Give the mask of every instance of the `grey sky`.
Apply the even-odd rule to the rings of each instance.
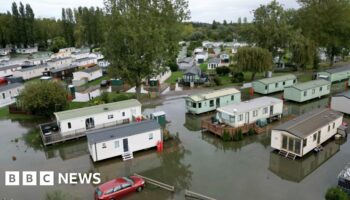
[[[191,12],[191,21],[202,22],[223,21],[225,18],[228,22],[231,21],[237,21],[238,17],[247,17],[250,21],[252,18],[252,10],[256,9],[260,4],[266,4],[270,2],[270,0],[189,0],[189,5]],[[103,0],[22,0],[23,3],[29,3],[32,7],[37,17],[54,17],[59,18],[61,14],[61,7],[70,7],[72,8],[80,6],[103,6]],[[7,10],[11,10],[11,5],[14,0],[0,0],[0,12],[6,12]],[[295,0],[277,0],[286,8],[297,8],[298,6]]]

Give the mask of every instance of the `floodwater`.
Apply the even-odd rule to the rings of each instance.
[[[164,152],[158,154],[155,149],[135,153],[133,160],[123,162],[121,158],[116,158],[96,163],[91,162],[87,148],[86,140],[71,142],[45,149],[37,142],[35,130],[36,126],[39,122],[29,122],[5,120],[0,120],[0,180],[0,199],[12,199],[16,200],[29,199],[45,199],[45,194],[57,190],[61,190],[73,196],[88,200],[93,198],[94,185],[69,185],[12,187],[4,185],[4,171],[30,171],[81,172],[79,173],[100,172],[103,182],[118,177],[137,173],[175,186],[177,190],[173,193],[148,185],[144,191],[126,198],[132,200],[148,199],[152,200],[185,199],[184,190],[188,189],[221,200],[241,199],[296,200],[323,199],[326,190],[337,184],[337,175],[349,160],[350,156],[350,145],[348,141],[331,141],[327,143],[321,153],[311,153],[303,159],[292,161],[279,156],[270,148],[270,132],[254,136],[246,136],[242,142],[224,142],[209,133],[201,133],[200,128],[200,119],[207,116],[195,116],[186,114],[184,98],[165,99],[161,104],[145,108],[144,115],[161,109],[167,113],[168,128],[174,137],[174,139],[165,143]],[[296,116],[316,108],[329,106],[329,99],[328,97],[302,104],[286,103],[284,107],[284,116]],[[335,90],[343,90],[343,83],[333,86]],[[276,98],[282,95],[276,93]],[[14,162],[13,156],[17,157]]]

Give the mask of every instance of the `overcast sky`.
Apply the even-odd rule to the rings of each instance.
[[[189,0],[189,6],[191,13],[191,21],[200,22],[211,22],[214,20],[222,22],[225,18],[228,22],[231,21],[236,22],[239,17],[247,17],[248,21],[252,19],[252,10],[256,9],[260,4],[266,4],[270,2],[270,0]],[[69,7],[74,8],[80,6],[103,6],[103,0],[22,0],[23,3],[29,3],[32,7],[35,13],[36,17],[52,17],[59,18],[61,15],[61,7]],[[11,10],[11,5],[14,0],[0,0],[0,12],[6,12],[7,10]],[[277,0],[286,8],[297,8],[298,6],[295,0]]]

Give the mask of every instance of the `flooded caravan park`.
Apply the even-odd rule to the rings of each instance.
[[[36,129],[38,121],[31,121],[0,120],[1,149],[0,154],[0,179],[4,180],[4,172],[9,170],[22,171],[29,171],[82,172],[100,172],[103,182],[116,177],[137,173],[175,186],[177,190],[173,193],[148,185],[144,191],[126,198],[131,200],[144,199],[184,199],[184,190],[187,189],[207,195],[220,200],[235,199],[291,199],[323,199],[324,194],[329,187],[336,185],[338,173],[350,159],[350,141],[328,141],[321,153],[311,153],[302,159],[295,161],[283,158],[272,151],[270,147],[270,137],[269,132],[253,136],[246,136],[242,142],[225,142],[209,133],[201,132],[200,127],[201,119],[209,116],[195,116],[186,114],[185,102],[183,98],[174,96],[168,98],[164,97],[159,105],[148,106],[144,110],[145,115],[155,111],[162,110],[166,112],[169,121],[168,128],[175,138],[165,143],[165,148],[161,154],[153,150],[134,153],[134,159],[124,162],[119,158],[93,163],[89,156],[85,139],[45,148],[42,147],[36,138]],[[0,184],[0,199],[44,199],[46,193],[56,190],[60,190],[82,199],[93,199],[94,185],[56,185],[52,187],[37,186],[17,187],[5,187],[3,180]],[[284,108],[284,117],[299,115],[316,108],[329,106],[329,97],[301,104],[286,102]],[[344,90],[344,82],[332,86],[333,91],[338,92]],[[273,96],[281,97],[281,92]],[[17,160],[11,160],[14,155]],[[244,99],[249,98],[243,95]]]

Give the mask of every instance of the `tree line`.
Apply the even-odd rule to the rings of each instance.
[[[0,47],[4,48],[8,46],[17,47],[31,47],[35,45],[38,45],[40,49],[48,49],[55,39],[61,42],[61,46],[91,46],[89,47],[99,46],[104,40],[103,34],[104,32],[104,22],[103,24],[104,13],[101,8],[95,7],[79,7],[74,9],[68,8],[62,8],[62,14],[61,19],[47,18],[35,18],[35,14],[29,3],[25,5],[21,2],[18,4],[15,2],[12,3],[11,11],[7,11],[6,13],[0,13]]]

